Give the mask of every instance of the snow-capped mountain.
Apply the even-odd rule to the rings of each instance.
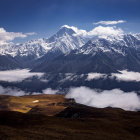
[[[54,72],[77,72],[81,73],[94,72],[101,72],[105,73],[116,72],[121,69],[125,69],[137,71],[140,71],[140,34],[126,34],[122,34],[108,35],[93,35],[89,37],[89,33],[84,30],[79,30],[78,28],[71,26],[65,25],[60,28],[58,32],[49,38],[43,39],[39,39],[26,42],[22,44],[7,43],[0,46],[0,53],[1,57],[4,56],[8,57],[9,63],[5,66],[5,69],[13,68],[12,64],[15,63],[15,68],[20,67],[25,68],[33,68],[33,71]],[[0,59],[1,64],[2,64],[3,59]],[[10,67],[10,62],[12,62],[11,65]],[[9,61],[11,59],[13,61]]]
[[[71,51],[72,50],[77,49],[84,45],[85,44],[87,39],[84,38],[80,36],[75,36],[73,35],[77,33],[69,26],[62,26],[60,30],[54,35],[47,40],[47,42],[52,49],[50,49],[50,52],[60,52],[64,54],[65,54]]]
[[[56,58],[50,62],[43,62],[40,66],[35,68],[33,71],[53,72],[56,73],[83,73],[96,72],[107,73],[118,72],[118,70],[129,69],[127,70],[138,71],[140,72],[140,40],[133,35],[131,34],[126,34],[124,35],[119,36],[121,37],[113,38],[108,38],[94,37],[81,47],[77,49],[72,51],[66,55],[62,55]]]
[[[33,56],[39,57],[45,54],[50,48],[46,43],[46,40],[44,39],[39,39],[35,40],[23,43],[24,44],[20,44],[8,43],[0,46],[0,55],[9,55],[13,57],[18,56],[22,56],[20,57],[24,56],[35,55]]]
[[[124,55],[123,49],[124,45],[126,47],[134,47],[139,50],[140,46],[140,42],[139,44],[140,38],[140,34],[127,34],[116,36],[112,36],[106,37],[104,38],[99,36],[95,36],[90,39],[88,37],[84,37],[79,35],[76,35],[78,31],[75,28],[77,27],[71,27],[67,25],[63,25],[58,32],[49,38],[43,38],[29,41],[22,44],[7,43],[3,45],[0,46],[0,55],[9,55],[13,57],[19,56],[23,57],[28,56],[34,56],[35,58],[39,58],[43,56],[48,53],[53,53],[66,54],[73,50],[78,49],[79,49],[79,53],[82,52],[85,54],[91,53],[92,51],[95,52],[98,50],[100,50],[104,52],[113,51],[115,51]],[[87,50],[84,50],[84,46],[82,49],[80,49],[88,40],[93,46],[92,45],[90,49],[90,43],[88,46]],[[122,50],[120,48],[121,46]]]
[[[72,50],[77,49],[85,44],[86,40],[86,39],[79,36],[74,36],[74,35],[76,32],[69,26],[62,26],[58,32],[49,38],[44,39],[38,39],[29,41],[22,44],[7,43],[3,45],[0,46],[0,55],[3,56],[8,56],[6,55],[13,57],[18,62],[19,62],[22,67],[31,67],[35,65],[34,63],[41,63],[44,59],[43,57],[40,61],[36,60],[39,59],[43,56],[47,55],[47,60],[51,53],[51,57],[55,57],[61,54],[65,54],[71,51]],[[10,68],[9,65],[8,68]]]
[[[48,51],[53,52],[57,51],[58,52],[65,53],[70,52],[70,51],[78,48],[84,45],[85,43],[85,39],[79,36],[74,36],[75,32],[73,29],[68,26],[62,26],[58,32],[51,37],[47,39],[41,39],[33,40],[26,42],[22,44],[20,44],[8,43],[0,46],[0,55],[9,55],[13,57],[18,56],[27,56],[32,55],[37,57],[38,58],[39,58],[48,52]]]
[[[107,39],[96,37],[93,38],[89,41],[81,48],[79,50],[78,49],[76,53],[91,54],[93,55],[100,51],[103,52],[110,52],[114,53],[114,52],[125,56],[127,54],[126,51],[128,48],[132,48],[138,50],[140,50],[140,41],[138,37],[138,33],[136,37],[136,35],[129,34],[125,34],[120,36],[119,37],[110,39],[111,38]]]

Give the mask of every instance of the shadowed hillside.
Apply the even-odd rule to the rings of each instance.
[[[117,108],[109,108],[111,107],[101,109],[97,108],[90,107],[83,105],[75,103],[74,100],[70,99],[69,100],[64,98],[64,95],[37,95],[33,96],[25,96],[21,97],[5,96],[0,96],[0,140],[50,140],[54,139],[75,140],[79,139],[84,140],[110,140],[108,139],[115,140],[140,140],[140,112],[125,111],[121,109]]]

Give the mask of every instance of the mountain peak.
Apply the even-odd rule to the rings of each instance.
[[[75,30],[76,27],[67,25],[63,25],[63,27],[62,25],[60,29],[65,29],[63,28],[67,29],[65,28]]]
[[[49,38],[49,42],[53,42],[57,41],[55,40],[64,36],[68,36],[67,35],[71,36],[76,33],[75,32],[72,28],[69,27],[71,26],[65,25],[63,27],[62,25],[58,32]]]
[[[56,34],[59,36],[61,36],[65,34],[66,33],[70,35],[73,35],[75,32],[76,34],[76,32],[73,27],[71,27],[67,25],[63,25],[63,27],[62,25],[60,29]]]

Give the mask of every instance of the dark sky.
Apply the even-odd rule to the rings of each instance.
[[[93,28],[94,28],[93,22],[97,22],[103,20],[123,20],[127,21],[127,22],[123,24],[119,24],[119,28],[120,27],[127,32],[140,32],[140,0],[0,0],[0,27],[2,27],[7,30],[5,31],[14,32],[35,32],[38,34],[32,38],[42,37],[46,37],[49,36],[57,31],[62,25],[66,24],[72,26],[76,26],[83,29],[89,30]]]

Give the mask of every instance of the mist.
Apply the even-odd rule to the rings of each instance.
[[[55,94],[59,91],[58,90],[50,89],[52,88],[47,88],[43,90],[41,91],[43,92],[32,92],[34,93],[26,92],[24,91],[14,87],[15,88],[8,87],[4,88],[6,87],[0,86],[0,95],[4,95],[19,96],[30,95],[30,94],[34,95],[43,94]]]
[[[0,95],[7,95],[16,96],[20,96],[29,95],[29,93],[23,91],[17,88],[11,88],[9,87],[5,88],[1,86],[0,87]]]
[[[115,78],[119,81],[133,81],[140,82],[140,73],[138,72],[129,71],[125,70],[121,70],[123,71],[120,71],[120,73],[112,73],[111,77],[117,77]]]
[[[140,82],[140,73],[138,72],[123,70],[118,72],[121,72],[119,73],[111,73],[111,75],[99,73],[88,73],[87,78],[86,80],[91,81],[89,80],[104,78],[104,79],[108,78],[113,79],[111,78],[116,78],[117,81],[123,81],[130,82],[128,81]]]
[[[77,103],[83,104],[89,106],[100,108],[111,107],[121,108],[125,110],[135,111],[140,110],[140,97],[134,92],[125,92],[119,89],[107,90],[102,91],[91,89],[87,87],[79,87],[75,88],[71,88],[66,96],[66,98],[74,98]],[[30,95],[31,93],[23,91],[17,88],[11,88],[9,87],[5,88],[1,86],[0,87],[0,95],[4,95],[19,96]],[[49,88],[45,88],[47,89],[42,90],[42,92],[36,92],[32,93],[32,95],[45,94],[57,94],[58,90],[56,90]]]
[[[0,81],[15,82],[20,82],[26,79],[26,78],[30,78],[34,76],[37,76],[40,80],[40,81],[44,82],[48,82],[48,80],[46,79],[42,79],[42,77],[44,74],[45,73],[35,72],[30,72],[30,70],[28,69],[15,69],[17,70],[12,70],[0,71]],[[87,78],[84,80],[90,81],[94,79],[98,79],[102,78],[106,79],[107,78],[113,79],[111,78],[116,78],[117,81],[123,81],[130,82],[128,81],[140,82],[140,73],[138,72],[129,71],[125,70],[121,70],[123,71],[118,71],[121,73],[111,73],[111,75],[109,75],[101,73],[89,73],[87,74]],[[70,75],[66,75],[66,78],[61,80],[61,82],[67,80],[73,80],[73,74],[68,74]],[[82,75],[81,76],[82,78]]]
[[[55,94],[59,91],[58,90],[54,90],[50,88],[48,88],[42,91],[44,95],[45,94]]]
[[[36,76],[40,78],[42,76],[43,76],[44,73],[38,73],[30,72],[30,70],[28,69],[18,69],[14,70],[10,70],[4,71],[0,71],[0,81],[16,82],[20,82],[25,79],[31,77]]]
[[[122,90],[118,89],[108,90],[100,91],[100,92],[89,88],[87,87],[79,87],[77,88],[71,88],[66,96],[66,98],[74,98],[76,102],[82,104],[90,106],[99,108],[112,107],[121,108],[125,110],[128,110],[135,111],[140,109],[140,97],[134,92],[123,92]]]
[[[93,79],[106,78],[107,75],[106,74],[98,73],[88,73],[87,78],[88,82],[89,81]]]

